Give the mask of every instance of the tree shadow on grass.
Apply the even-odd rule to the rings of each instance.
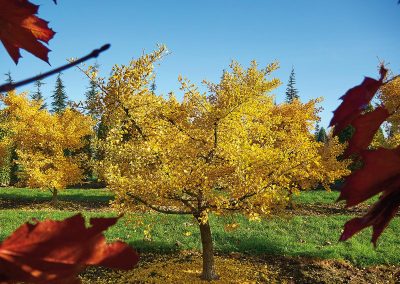
[[[58,201],[55,205],[51,204],[52,197],[50,192],[42,191],[35,192],[30,195],[26,194],[18,194],[10,192],[5,192],[0,190],[0,209],[41,209],[70,210],[76,211],[82,210],[89,211],[103,209],[107,210],[111,201],[113,200],[113,196],[103,195],[86,195],[83,193],[75,193],[59,192]]]
[[[287,243],[269,239],[265,237],[261,238],[261,237],[254,236],[247,238],[243,238],[232,235],[226,235],[222,236],[221,241],[218,241],[218,234],[215,235],[216,250],[225,253],[236,252],[251,255],[268,255],[279,256],[302,257],[324,259],[344,259],[347,255],[340,255],[332,244],[318,245],[308,244],[310,245],[304,245],[300,243],[295,243],[289,244]],[[291,246],[296,246],[295,250],[288,247]]]

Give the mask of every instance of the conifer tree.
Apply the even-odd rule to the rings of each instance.
[[[286,93],[286,102],[290,103],[293,102],[294,99],[299,99],[298,91],[295,87],[295,74],[293,66],[292,69],[287,86]]]
[[[96,150],[94,146],[94,141],[101,122],[101,116],[96,110],[97,101],[97,97],[99,89],[98,84],[95,79],[91,77],[87,90],[85,93],[85,108],[88,115],[89,115],[98,122],[93,127],[94,132],[90,135],[83,138],[86,140],[85,146],[82,150],[91,160],[96,159]],[[96,176],[91,166],[89,165],[84,168],[84,173],[85,179],[89,181],[93,181],[95,176]],[[96,74],[99,68],[98,64],[91,67],[91,73]]]
[[[320,127],[319,122],[317,122],[315,127],[314,136],[316,141],[318,141],[318,137],[320,129]]]
[[[155,91],[157,87],[155,83],[155,81],[154,79],[150,86],[151,93],[154,95],[155,93]]]
[[[96,117],[96,109],[95,111],[96,103],[96,97],[99,90],[98,91],[98,86],[95,80],[94,79],[90,79],[89,86],[86,91],[85,94],[85,99],[86,97],[85,103],[85,107],[87,111],[87,113],[93,117]],[[93,73],[97,73],[98,69],[99,66],[96,64],[92,67],[91,72]]]
[[[67,96],[65,92],[65,87],[61,78],[61,73],[59,73],[56,80],[56,83],[54,92],[52,96],[53,102],[51,103],[52,107],[52,112],[55,113],[60,113],[64,111],[66,109],[67,105]]]
[[[317,141],[320,142],[326,143],[328,139],[326,132],[324,128],[325,127],[321,127],[318,133]]]
[[[38,80],[36,81],[35,81],[34,85],[36,89],[31,95],[31,99],[41,103],[42,104],[40,109],[44,109],[47,108],[47,104],[44,100],[43,94],[42,93],[41,86],[45,84],[41,81],[43,80]]]

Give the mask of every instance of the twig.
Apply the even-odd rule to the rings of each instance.
[[[47,72],[27,79],[14,83],[8,83],[0,86],[0,92],[5,92],[10,91],[16,88],[33,82],[39,80],[43,79],[47,77],[65,70],[77,65],[92,58],[96,58],[102,52],[110,48],[110,44],[106,44],[104,45],[98,49],[93,50],[91,53],[75,61],[57,68]]]
[[[397,75],[393,77],[382,84],[382,85],[386,85],[399,78],[400,76],[400,75]]]

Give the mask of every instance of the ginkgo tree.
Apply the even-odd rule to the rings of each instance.
[[[85,145],[84,137],[92,134],[93,119],[73,109],[68,108],[64,112],[57,114],[51,114],[45,109],[41,109],[41,103],[27,98],[26,94],[18,94],[14,91],[10,91],[7,95],[2,97],[5,107],[2,111],[6,119],[3,127],[8,129],[9,135],[3,144],[5,148],[8,143],[13,143],[18,157],[16,161],[20,167],[19,177],[28,187],[49,189],[53,195],[53,202],[56,202],[58,191],[64,189],[69,185],[80,183],[83,175],[83,163],[86,157],[80,151]]]
[[[101,90],[97,98],[98,109],[107,128],[106,138],[97,142],[102,158],[98,166],[108,187],[116,193],[115,205],[121,209],[152,210],[168,214],[190,214],[198,221],[203,252],[203,270],[201,278],[209,280],[218,278],[213,257],[213,244],[209,218],[211,212],[221,213],[242,212],[251,219],[256,219],[271,212],[274,207],[286,204],[288,191],[295,187],[306,188],[320,182],[330,182],[346,174],[346,161],[339,161],[335,158],[344,148],[333,138],[327,146],[315,141],[311,132],[317,118],[316,99],[304,104],[298,101],[289,104],[275,105],[271,91],[280,85],[280,81],[269,76],[279,66],[275,62],[260,70],[255,61],[246,69],[237,63],[232,63],[230,71],[224,72],[218,85],[205,81],[209,93],[200,93],[197,88],[186,79],[179,78],[184,96],[180,102],[172,92],[168,97],[159,96],[150,90],[154,78],[153,67],[155,62],[165,55],[166,48],[162,45],[158,50],[132,61],[127,65],[115,66],[109,79],[98,78],[97,82]],[[94,76],[88,69],[87,75]]]

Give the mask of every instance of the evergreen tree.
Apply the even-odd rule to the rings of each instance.
[[[295,87],[295,74],[293,66],[292,69],[287,86],[286,93],[286,102],[290,103],[293,102],[294,99],[299,99],[298,91]]]
[[[316,125],[314,135],[316,141],[318,141],[318,137],[320,129],[319,122],[317,122]]]
[[[52,107],[52,112],[54,113],[58,113],[62,112],[66,109],[67,105],[67,96],[65,92],[65,87],[61,78],[61,73],[59,73],[56,80],[56,83],[54,92],[52,96],[53,102],[51,103]]]
[[[85,94],[86,99],[85,102],[85,107],[87,111],[88,114],[94,117],[96,112],[95,111],[96,101],[96,97],[98,92],[98,88],[96,83],[92,80],[91,79],[88,89]]]
[[[153,95],[155,94],[155,91],[157,87],[156,88],[155,80],[153,80],[152,85],[151,83],[150,89]]]
[[[85,107],[87,111],[87,113],[93,117],[96,117],[96,113],[95,108],[96,110],[96,97],[99,90],[98,91],[98,86],[95,80],[91,79],[89,83],[89,86],[85,94],[86,99],[85,102]],[[98,66],[99,65],[95,64],[92,69],[92,72],[97,72],[98,70]]]
[[[318,133],[317,141],[320,142],[326,143],[328,139],[326,132],[324,128],[325,127],[321,127]]]
[[[47,107],[47,103],[45,103],[43,95],[41,90],[41,86],[45,84],[41,81],[43,80],[38,80],[36,81],[35,81],[34,85],[36,89],[31,95],[31,99],[37,101],[37,102],[41,102],[42,104],[40,109],[44,109]]]

